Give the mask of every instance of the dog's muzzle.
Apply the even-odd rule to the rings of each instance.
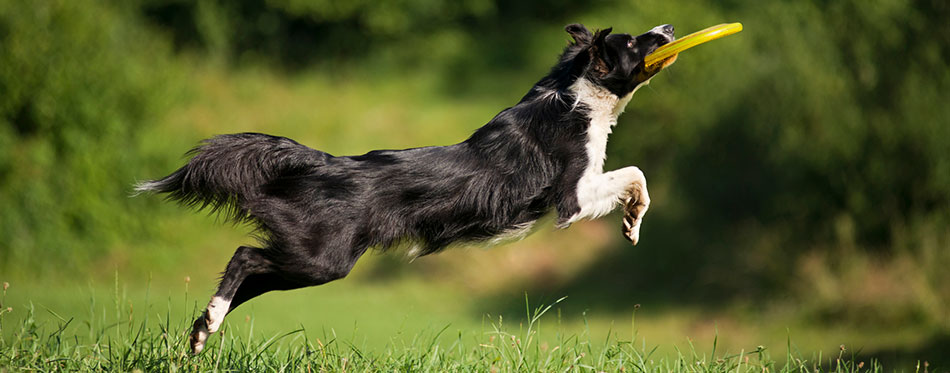
[[[666,41],[658,44],[660,45],[666,44],[675,40],[674,33],[675,30],[673,26],[669,24],[657,26],[650,30],[650,33],[659,35]]]

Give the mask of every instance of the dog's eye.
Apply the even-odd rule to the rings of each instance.
[[[634,40],[631,39],[627,44],[627,48],[633,48],[634,44]]]

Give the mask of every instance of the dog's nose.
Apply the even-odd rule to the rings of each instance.
[[[664,25],[659,26],[659,30],[663,33],[667,35],[672,36],[674,35],[674,28],[671,24],[666,24]]]
[[[672,41],[674,38],[674,27],[669,24],[666,24],[657,26],[650,30],[651,35],[652,34],[665,36],[668,41]]]

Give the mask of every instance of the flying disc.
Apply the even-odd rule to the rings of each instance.
[[[644,58],[645,70],[650,71],[659,69],[666,66],[667,62],[671,63],[673,58],[683,51],[693,47],[719,38],[737,33],[743,29],[742,23],[727,23],[710,27],[700,31],[693,33],[662,46]]]

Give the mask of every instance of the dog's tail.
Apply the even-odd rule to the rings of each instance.
[[[186,165],[164,178],[138,183],[135,187],[136,192],[166,193],[168,199],[174,200],[183,205],[223,212],[227,219],[237,221],[250,218],[246,203],[261,193],[262,187],[275,178],[289,174],[299,174],[325,162],[330,155],[309,148],[287,138],[255,133],[242,133],[217,136],[203,141],[201,145],[186,153],[194,156]]]

